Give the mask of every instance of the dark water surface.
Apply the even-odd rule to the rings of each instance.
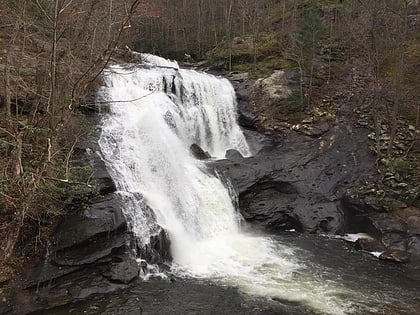
[[[326,282],[340,283],[357,295],[348,298],[353,300],[359,298],[352,309],[352,314],[415,315],[420,314],[420,271],[408,266],[381,261],[369,254],[354,250],[352,244],[339,240],[311,235],[302,235],[291,233],[276,237],[278,241],[295,248],[295,254],[304,265],[312,272],[312,276]],[[308,315],[320,314],[304,305],[275,299],[251,297],[240,293],[237,289],[219,285],[208,280],[178,279],[173,282],[155,279],[145,282],[140,280],[135,283],[131,289],[77,304],[38,313],[47,315],[82,314],[194,314],[274,314]]]

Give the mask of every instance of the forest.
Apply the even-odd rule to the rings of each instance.
[[[419,207],[419,158],[418,133],[420,113],[420,2],[413,0],[297,0],[88,0],[0,0],[0,139],[0,258],[3,266],[0,271],[0,282],[7,279],[34,257],[43,255],[49,234],[59,218],[73,207],[87,202],[95,192],[91,168],[79,153],[84,138],[95,130],[85,119],[85,114],[95,110],[92,96],[101,83],[101,73],[109,64],[133,60],[132,51],[147,52],[192,64],[198,62],[223,74],[247,72],[251,78],[267,77],[273,70],[291,69],[296,72],[299,87],[284,106],[266,109],[280,122],[299,123],[320,108],[331,112],[340,101],[360,105],[360,124],[371,128],[373,133],[372,149],[377,157],[378,168],[385,174],[391,168],[408,182],[412,190],[386,200],[389,207],[402,200]],[[348,77],[358,77],[357,84]],[[406,137],[403,146],[400,137]]]

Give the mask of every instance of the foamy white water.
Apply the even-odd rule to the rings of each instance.
[[[222,283],[235,286],[252,295],[276,298],[299,302],[326,314],[345,314],[352,306],[345,298],[354,295],[338,283],[322,280],[315,276],[293,257],[293,249],[267,237],[247,234],[241,231],[241,217],[236,210],[229,191],[220,180],[207,172],[205,164],[193,158],[188,149],[194,142],[215,157],[223,157],[227,149],[237,149],[245,156],[250,155],[249,148],[236,121],[236,103],[234,90],[228,81],[203,73],[180,69],[175,64],[169,69],[167,63],[148,54],[146,60],[152,65],[161,65],[165,68],[153,67],[126,70],[122,67],[114,66],[105,75],[106,84],[101,95],[110,101],[109,113],[104,116],[100,141],[102,152],[119,191],[125,199],[124,212],[141,244],[147,245],[151,236],[157,233],[159,226],[163,227],[170,237],[174,261],[172,269],[180,275],[215,279]]]

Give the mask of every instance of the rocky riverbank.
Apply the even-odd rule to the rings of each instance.
[[[142,265],[137,262],[133,253],[139,250],[128,228],[126,219],[122,212],[122,197],[116,193],[115,184],[107,170],[101,156],[100,148],[97,144],[98,129],[90,138],[85,141],[76,149],[85,153],[86,161],[93,166],[97,195],[80,195],[79,203],[76,198],[70,212],[62,217],[50,238],[50,242],[45,258],[24,272],[20,278],[5,286],[0,293],[0,314],[28,314],[40,310],[44,310],[85,300],[98,295],[102,295],[128,288],[131,281],[139,277]],[[152,241],[150,247],[146,249],[142,249],[141,256],[153,263],[162,263],[171,259],[169,251],[169,242],[163,229],[161,235]],[[98,113],[88,116],[92,124],[98,125]]]
[[[300,233],[334,234],[367,233],[372,237],[357,240],[357,247],[365,251],[382,253],[378,256],[385,260],[408,263],[415,268],[419,268],[420,246],[420,209],[406,206],[393,213],[368,195],[359,196],[358,187],[374,183],[377,176],[376,159],[370,148],[369,130],[357,123],[348,104],[343,104],[333,114],[326,111],[318,111],[315,118],[307,117],[302,123],[290,124],[275,119],[268,105],[280,101],[289,95],[294,83],[292,74],[277,72],[273,78],[256,82],[239,73],[229,77],[237,90],[239,105],[239,121],[254,151],[254,156],[244,158],[237,151],[229,150],[225,160],[211,161],[207,164],[231,180],[238,193],[239,208],[245,220],[255,228],[261,228],[273,234],[294,230]],[[10,286],[10,291],[1,293],[0,314],[6,313],[25,314],[39,310],[45,310],[130,288],[143,271],[131,254],[139,250],[133,240],[121,209],[121,197],[116,192],[115,184],[106,169],[94,136],[78,149],[85,152],[94,169],[98,193],[87,203],[75,204],[72,211],[60,221],[53,234],[45,260],[27,271],[23,278]],[[169,241],[163,229],[161,235],[153,241],[151,247],[142,252],[142,256],[155,263],[170,261]],[[208,158],[207,154],[194,145],[193,150],[202,160]],[[269,88],[270,92],[264,95],[264,88]]]
[[[238,192],[240,209],[245,219],[261,226],[273,233],[293,229],[304,232],[337,234],[358,233],[368,233],[372,238],[357,240],[357,247],[363,250],[381,253],[378,258],[399,262],[409,262],[419,269],[420,247],[420,209],[402,202],[396,209],[388,206],[383,202],[386,198],[376,198],[375,194],[381,185],[381,177],[378,171],[377,158],[372,149],[373,142],[370,136],[371,130],[365,125],[360,125],[360,111],[353,110],[353,104],[343,97],[341,105],[336,105],[332,111],[315,108],[305,113],[299,123],[289,123],[286,117],[279,115],[287,105],[287,99],[297,87],[292,72],[276,71],[269,77],[255,81],[248,79],[247,74],[232,74],[230,79],[238,94],[239,123],[247,130],[252,142],[261,143],[254,148],[259,151],[255,156],[248,158],[229,158],[212,164],[231,179]],[[255,129],[266,135],[255,140]]]

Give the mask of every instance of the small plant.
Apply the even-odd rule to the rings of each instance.
[[[307,100],[305,96],[298,90],[294,90],[291,94],[287,99],[287,103],[284,109],[285,114],[289,115],[299,113],[303,113],[307,106]]]

